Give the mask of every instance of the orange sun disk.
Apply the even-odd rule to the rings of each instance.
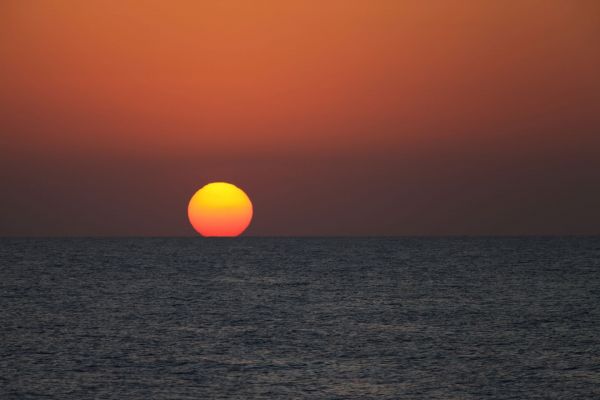
[[[230,237],[239,236],[250,224],[253,214],[253,208],[252,203],[244,191],[234,185],[223,182],[214,182],[206,185],[196,192],[192,197],[188,206],[188,215],[190,222],[196,231],[203,236],[210,237]]]

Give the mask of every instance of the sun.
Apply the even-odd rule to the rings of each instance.
[[[243,190],[232,184],[224,182],[214,182],[206,185],[197,191],[192,197],[189,202],[188,209],[188,217],[191,224],[197,232],[203,236],[210,237],[232,237],[239,236],[249,225],[253,216],[253,206],[248,196]]]

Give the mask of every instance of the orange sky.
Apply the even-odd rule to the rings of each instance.
[[[255,204],[255,218],[248,234],[455,234],[600,233],[600,36],[600,5],[596,0],[534,1],[331,1],[4,1],[0,3],[0,133],[3,197],[0,201],[0,235],[193,235],[185,216],[188,199],[198,188],[211,181],[231,181],[246,190]]]

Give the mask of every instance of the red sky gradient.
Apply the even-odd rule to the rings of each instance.
[[[0,235],[195,235],[186,217],[187,202],[195,191],[210,181],[229,181],[246,190],[254,204],[254,218],[247,235],[600,234],[600,3],[594,0],[498,1],[351,1],[29,1],[7,0],[0,3]]]

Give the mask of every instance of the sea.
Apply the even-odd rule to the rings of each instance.
[[[0,238],[0,399],[563,399],[600,399],[600,237],[469,237],[261,238],[208,239],[199,238]]]

